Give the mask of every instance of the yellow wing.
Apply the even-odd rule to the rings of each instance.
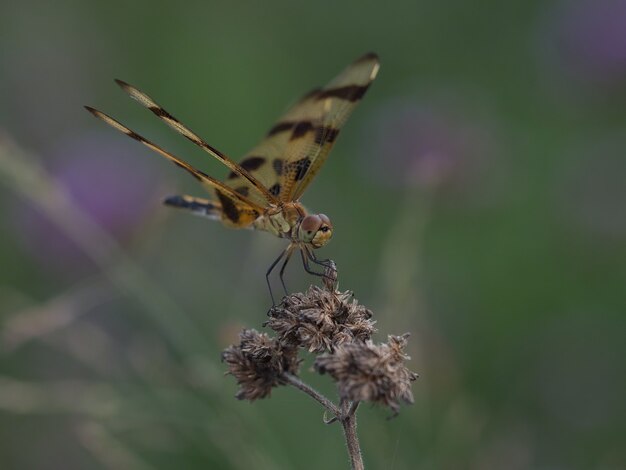
[[[223,223],[235,227],[247,227],[271,204],[298,199],[324,162],[341,128],[376,76],[379,66],[378,57],[371,53],[363,56],[351,64],[324,88],[313,90],[289,109],[285,115],[270,130],[265,139],[249,152],[239,164],[212,147],[144,93],[127,83],[116,80],[123,90],[171,127],[227,166],[231,171],[225,184],[209,176],[151,142],[102,112],[86,107],[96,117],[155,151],[190,173],[216,195],[217,200],[208,210],[205,203],[202,209],[214,215],[220,212]],[[170,202],[177,207],[203,205],[183,199]]]
[[[171,128],[178,132],[206,152],[220,161],[234,173],[245,179],[250,188],[254,188],[263,202],[259,204],[263,206],[278,202],[277,198],[269,193],[268,189],[260,183],[254,176],[249,173],[245,167],[240,166],[223,153],[211,146],[200,137],[183,124],[146,94],[129,84],[121,80],[115,79],[116,83],[132,98],[148,109]],[[216,193],[219,197],[220,192]]]
[[[283,201],[290,201],[299,199],[306,188],[324,163],[342,127],[356,105],[361,100],[379,70],[379,61],[376,54],[369,53],[356,60],[327,85],[323,88],[313,90],[302,98],[288,110],[270,130],[265,138],[245,156],[240,165],[247,170],[273,194]],[[258,196],[249,191],[250,183],[235,172],[231,172],[226,183],[259,204]]]
[[[222,221],[228,226],[240,228],[249,226],[264,210],[264,208],[247,198],[239,192],[190,165],[182,159],[163,149],[104,113],[88,106],[84,106],[89,112],[112,127],[125,134],[156,152],[172,162],[177,166],[186,170],[209,190],[214,190],[220,204],[214,206],[214,210],[221,213]]]

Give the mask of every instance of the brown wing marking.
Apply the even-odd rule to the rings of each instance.
[[[269,189],[270,193],[277,195],[281,201],[298,200],[308,185],[324,163],[345,122],[356,105],[363,97],[377,73],[379,66],[378,57],[371,53],[363,56],[352,63],[325,87],[315,89],[308,93],[292,106],[288,110],[268,132],[266,138],[255,147],[245,156],[244,163],[256,157],[264,157],[263,164],[253,171],[255,176]],[[235,174],[230,176],[235,178],[227,183],[234,187],[242,182]]]
[[[268,142],[264,141],[264,145],[258,145],[255,149],[255,153],[249,152],[240,163],[240,165],[247,168],[268,190],[274,197],[279,198],[280,179],[282,160],[280,157],[282,152],[275,146],[275,142]],[[249,182],[238,175],[231,172],[228,176],[225,182],[228,186],[241,190],[246,187],[250,187]],[[248,190],[248,197],[258,204],[264,204],[264,202],[256,191]]]
[[[166,158],[178,166],[184,169],[205,186],[214,190],[218,196],[222,211],[222,220],[228,225],[236,227],[244,227],[250,225],[258,216],[264,212],[264,208],[249,199],[235,190],[190,165],[185,161],[170,153],[123,125],[108,115],[88,106],[84,106],[90,113],[119,131],[125,134]]]
[[[324,163],[341,129],[356,106],[366,93],[379,70],[379,60],[377,54],[369,53],[356,60],[319,92],[312,93],[308,99],[323,103],[323,116],[320,124],[315,128],[314,143],[304,150],[304,155],[310,162],[304,176],[297,183],[288,198],[298,200]]]
[[[266,201],[266,205],[278,203],[278,199],[270,193],[268,189],[262,184],[245,168],[239,165],[223,153],[211,146],[172,115],[147,95],[131,85],[121,80],[115,79],[116,83],[132,98],[148,109],[173,129],[201,148],[206,152],[216,158],[229,168],[234,173],[247,180],[263,197]]]

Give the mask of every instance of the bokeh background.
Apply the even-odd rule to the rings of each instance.
[[[415,402],[391,420],[386,409],[362,406],[359,431],[368,469],[622,469],[626,467],[625,367],[626,195],[626,0],[522,0],[342,2],[88,1],[1,0],[0,13],[0,469],[287,469],[348,468],[340,427],[324,425],[318,405],[294,389],[276,388],[271,398],[250,404],[234,400],[235,380],[224,376],[219,354],[243,326],[260,328],[270,303],[263,273],[284,244],[265,234],[234,230],[160,206],[161,197],[175,193],[204,194],[191,177],[88,115],[81,105],[95,105],[211,174],[223,178],[227,171],[123,95],[111,79],[122,78],[145,90],[216,147],[236,158],[255,144],[290,102],[312,87],[323,84],[363,52],[376,51],[383,62],[378,78],[348,123],[325,167],[302,199],[306,205],[333,217],[336,237],[322,252],[337,261],[341,284],[375,312],[381,342],[391,333],[411,332],[410,367],[421,375],[414,386]],[[304,289],[311,281],[296,262],[288,271],[290,289]],[[317,377],[304,366],[303,377],[332,397],[334,390],[326,377]]]

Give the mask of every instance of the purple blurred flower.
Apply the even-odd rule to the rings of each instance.
[[[543,19],[540,28],[539,52],[550,71],[557,73],[559,81],[584,83],[599,86],[604,90],[626,85],[626,0],[578,0],[561,2],[551,9]]]
[[[162,183],[156,160],[140,154],[143,150],[134,148],[126,142],[97,134],[70,141],[45,157],[45,162],[53,162],[48,170],[58,183],[64,186],[76,205],[121,243],[127,241],[132,237],[154,209],[158,208],[163,191],[160,187]],[[18,239],[32,256],[46,266],[58,266],[63,272],[69,267],[83,267],[87,259],[74,244],[48,219],[47,215],[27,204],[13,203],[11,207],[13,214],[11,218]]]
[[[483,158],[492,152],[494,141],[489,126],[476,117],[476,110],[470,110],[452,100],[445,98],[437,98],[421,100],[409,96],[390,100],[372,114],[377,117],[370,124],[368,130],[368,142],[373,142],[373,147],[366,149],[372,160],[365,168],[375,180],[384,184],[396,186],[420,186],[426,188],[431,188],[452,183],[463,183],[472,175]]]

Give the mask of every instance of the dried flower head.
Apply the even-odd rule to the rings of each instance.
[[[338,273],[337,269],[336,264],[333,260],[329,260],[329,262],[324,271],[324,274],[322,278],[322,281],[327,290],[331,292],[336,292],[338,283]]]
[[[270,318],[265,324],[278,333],[280,341],[286,344],[303,347],[312,352],[318,353],[333,350],[344,343],[356,341],[360,343],[367,341],[375,330],[371,311],[358,303],[351,292],[339,292],[327,290],[312,285],[306,293],[295,293],[285,297],[280,304],[272,308],[269,313]]]
[[[300,360],[297,356],[297,348],[281,344],[276,338],[270,338],[266,333],[260,333],[253,329],[244,329],[240,334],[240,345],[232,345],[223,351],[221,360],[227,363],[229,369],[229,373],[235,377],[240,387],[235,398],[253,400],[267,397],[270,393],[272,388],[284,383],[281,377],[284,372],[297,373]]]
[[[411,382],[417,378],[417,374],[405,368],[404,361],[410,359],[404,352],[409,334],[399,336],[388,336],[388,342],[376,346],[372,343],[352,342],[343,344],[337,347],[334,353],[322,354],[316,359],[314,366],[317,371],[322,374],[328,373],[337,382],[340,396],[344,399],[355,401],[367,401],[380,403],[391,408],[394,413],[398,412],[401,400],[407,403],[413,403],[413,396],[411,390]]]

